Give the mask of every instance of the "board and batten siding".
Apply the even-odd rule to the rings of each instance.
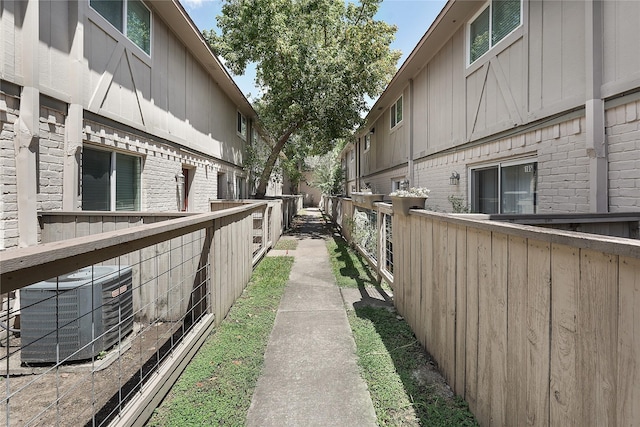
[[[84,102],[88,109],[97,114],[133,121],[133,125],[153,134],[177,142],[206,154],[237,164],[242,164],[243,142],[235,131],[237,107],[230,98],[226,96],[204,68],[170,28],[157,14],[153,15],[151,53],[150,58],[130,43],[125,37],[116,32],[116,40],[112,30],[98,14],[89,9],[86,21],[88,26],[85,47],[88,68]]]
[[[31,49],[32,41],[22,25],[35,18],[29,16],[29,10],[36,2],[3,2],[0,26],[3,35],[0,74],[7,80],[18,85],[33,85],[41,93],[66,103],[81,104],[85,110],[238,165],[242,163],[244,142],[236,132],[236,115],[238,107],[222,89],[205,67],[155,10],[153,2],[147,4],[151,11],[151,54],[147,55],[91,8],[88,1],[81,1],[75,7],[66,2],[38,2],[38,44]],[[37,56],[36,63],[30,56],[33,50]]]
[[[361,158],[360,174],[364,176],[378,172],[398,165],[408,160],[408,147],[407,143],[410,133],[410,119],[409,112],[410,94],[408,86],[402,93],[403,101],[403,118],[402,122],[391,129],[390,124],[391,117],[389,108],[372,124],[366,130],[375,129],[371,137],[371,148],[364,153],[364,138],[361,139],[361,150],[359,154]],[[394,104],[400,96],[399,94],[393,101]]]

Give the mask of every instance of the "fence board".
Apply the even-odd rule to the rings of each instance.
[[[491,286],[490,291],[493,314],[490,318],[491,358],[491,424],[498,425],[505,425],[506,420],[507,378],[507,305],[508,240],[506,234],[492,233],[491,262]]]
[[[431,221],[433,229],[432,241],[433,251],[433,269],[431,273],[433,292],[433,298],[431,303],[433,318],[432,326],[433,324],[432,334],[434,342],[430,349],[435,353],[436,360],[443,371],[446,364],[445,358],[446,334],[446,313],[447,309],[446,292],[446,269],[447,265],[446,252],[446,244],[447,240],[446,225],[439,221]]]
[[[467,303],[467,280],[466,276],[467,254],[467,231],[466,227],[460,226],[456,226],[456,254],[455,258],[456,262],[456,312],[456,328],[455,377],[454,390],[457,395],[464,395],[466,380],[465,372],[466,360]]]
[[[617,401],[617,421],[619,426],[629,426],[640,421],[640,416],[640,287],[640,259],[620,257],[619,264],[619,327],[617,351],[618,355],[618,363],[617,382],[619,393]]]
[[[405,286],[406,318],[413,330],[420,330],[422,327],[419,314],[421,309],[421,291],[424,286],[423,282],[424,278],[420,266],[423,260],[421,259],[420,240],[416,239],[411,239],[411,248],[407,257],[410,261],[410,267],[408,271],[409,286]],[[420,221],[408,221],[410,235],[418,235],[420,228]]]
[[[616,425],[616,409],[617,349],[618,293],[617,284],[617,256],[582,248],[580,261],[581,275],[581,285],[578,291],[578,302],[581,315],[578,319],[578,326],[580,333],[577,364],[581,367],[581,372],[577,379],[578,389],[582,391],[582,407],[580,413],[583,417],[582,424],[605,425]]]
[[[523,379],[527,379],[528,333],[527,319],[528,257],[528,248],[527,239],[515,236],[509,236],[508,259],[508,308],[507,319],[508,323],[507,342],[507,386],[509,391],[507,399],[505,422],[508,426],[526,425],[526,401],[527,383]]]
[[[482,230],[478,232],[478,242],[477,246],[478,256],[478,311],[477,378],[477,395],[478,407],[476,415],[481,423],[490,424],[491,414],[491,400],[493,392],[493,384],[491,380],[492,372],[493,343],[491,327],[491,320],[494,315],[494,303],[491,293],[492,285],[492,272],[491,249],[492,240],[490,232]]]
[[[479,303],[478,257],[479,250],[478,245],[480,231],[478,229],[468,228],[467,233],[467,312],[466,369],[465,374],[466,380],[465,397],[471,409],[475,414],[478,409],[477,395],[478,391],[478,344],[479,322]]]
[[[222,284],[221,266],[223,261],[222,258],[222,251],[221,246],[222,236],[221,219],[216,219],[214,222],[214,235],[213,250],[210,259],[212,259],[212,275],[213,291],[215,322],[217,326],[220,324],[224,317],[222,305],[222,294],[221,290]]]
[[[432,274],[433,270],[433,246],[432,242],[433,222],[424,218],[420,218],[421,230],[420,239],[422,258],[421,268],[424,279],[421,285],[422,301],[420,317],[421,315],[422,333],[418,336],[423,336],[422,341],[427,349],[428,348],[431,352],[434,348],[433,318],[432,314],[433,310],[433,278]],[[396,275],[394,266],[394,277]]]
[[[550,245],[545,242],[529,240],[528,245],[527,322],[528,326],[527,389],[527,425],[548,425],[549,417],[549,370],[550,334],[549,330],[550,314]]]
[[[446,256],[447,263],[446,278],[446,316],[445,320],[446,330],[446,349],[444,355],[445,365],[443,369],[447,382],[451,385],[455,384],[456,368],[456,312],[457,308],[456,301],[456,257],[457,227],[452,224],[442,223],[447,229]]]
[[[574,425],[580,418],[579,408],[580,398],[580,392],[576,384],[576,335],[577,303],[577,292],[580,282],[580,263],[579,250],[565,245],[552,245],[551,274],[552,274],[551,303],[552,312],[551,339],[550,390],[550,425]]]

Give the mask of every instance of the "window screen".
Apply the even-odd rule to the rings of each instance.
[[[127,5],[127,37],[145,52],[150,55],[150,12],[139,0],[130,0]]]
[[[122,210],[135,211],[140,210],[140,158],[116,153],[116,210]]]
[[[487,8],[470,24],[470,38],[471,42],[470,49],[470,62],[473,62],[489,50],[489,8]]]
[[[521,5],[520,0],[493,0],[491,7],[492,11],[492,46],[496,44],[500,41],[520,25],[520,7]]]
[[[486,8],[470,23],[468,29],[469,39],[469,64],[473,63],[517,28],[521,23],[521,0],[492,0]]]

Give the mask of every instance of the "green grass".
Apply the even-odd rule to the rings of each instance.
[[[298,244],[298,240],[296,239],[287,239],[281,238],[276,244],[274,247],[275,250],[293,250],[297,249]]]
[[[275,318],[277,309],[293,263],[293,257],[266,257],[258,265],[246,290],[233,306],[228,316],[207,340],[196,356],[189,364],[159,408],[155,411],[147,426],[240,426],[244,425],[254,389],[263,365],[266,346]]]
[[[342,287],[355,288],[364,286],[371,287],[376,286],[376,280],[374,272],[371,271],[366,261],[341,238],[334,236],[334,239],[327,239],[327,247],[329,254],[331,263],[338,286]]]
[[[358,362],[363,379],[367,382],[378,420],[379,426],[476,426],[477,422],[462,399],[453,397],[443,381],[437,376],[428,356],[405,321],[397,315],[393,309],[363,306],[347,313],[357,347]],[[374,286],[375,282],[366,262],[339,237],[335,236],[327,243],[333,270],[339,285],[345,287]]]

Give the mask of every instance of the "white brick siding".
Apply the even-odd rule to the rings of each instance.
[[[443,155],[415,162],[415,186],[429,187],[432,191],[426,207],[438,211],[451,211],[451,205],[447,198],[452,194],[465,197],[468,202],[468,167],[509,160],[529,155],[534,155],[538,163],[538,177],[537,181],[538,199],[537,213],[586,213],[590,211],[589,196],[590,161],[586,149],[585,118],[581,117],[515,136],[485,143],[480,146],[465,149],[455,153]],[[613,212],[640,211],[640,100],[610,109],[606,113],[606,128],[609,168],[609,210]],[[461,174],[459,186],[449,186],[449,177],[454,170]]]
[[[18,246],[17,191],[14,135],[14,124],[17,119],[19,108],[19,100],[0,92],[0,104],[6,105],[6,111],[0,111],[0,159],[1,171],[0,200],[0,250]]]
[[[425,205],[431,210],[451,212],[452,206],[448,199],[450,195],[462,196],[469,203],[468,191],[469,185],[468,168],[482,165],[513,160],[530,156],[538,162],[538,202],[537,213],[582,212],[589,212],[589,160],[585,147],[584,118],[576,118],[562,123],[493,141],[477,146],[415,162],[415,185],[431,189],[430,197]],[[460,185],[449,185],[449,178],[454,170],[460,174]]]
[[[188,168],[191,175],[189,190],[189,212],[204,212],[210,210],[209,200],[217,197],[217,171],[226,171],[231,178],[242,174],[242,170],[221,163],[214,159],[183,151],[178,148],[90,121],[85,121],[84,132],[85,141],[97,146],[114,148],[125,154],[136,155],[143,158],[141,186],[141,210],[154,212],[175,211],[179,209],[179,198],[177,186],[176,175],[181,172],[183,167]]]
[[[37,206],[38,211],[43,211],[62,210],[63,182],[64,156],[65,126],[65,117],[63,113],[45,107],[41,107],[39,129],[40,134],[39,145],[38,183]]]
[[[607,141],[609,165],[608,175],[609,181],[609,208],[611,212],[617,212],[640,211],[640,101],[612,108],[606,112]]]

